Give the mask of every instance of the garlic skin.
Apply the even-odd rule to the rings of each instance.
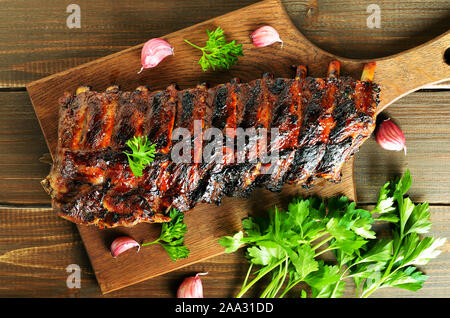
[[[179,287],[177,293],[177,298],[203,298],[203,288],[201,280],[199,276],[202,275],[206,275],[209,273],[198,273],[194,276],[193,276],[185,278]]]
[[[376,133],[376,141],[383,149],[395,151],[399,151],[404,150],[406,156],[406,143],[405,145],[406,140],[404,135],[400,128],[396,125],[389,118],[381,123]]]
[[[279,42],[281,43],[281,49],[283,46],[283,42],[280,38],[279,33],[273,27],[269,26],[262,26],[254,31],[250,36],[255,47],[263,47],[268,46],[274,43]]]
[[[138,74],[142,72],[143,69],[156,67],[163,59],[170,55],[174,55],[174,50],[172,46],[166,41],[160,38],[153,38],[146,42],[143,47],[141,53],[141,62],[142,66]]]
[[[118,237],[111,243],[110,252],[111,250],[111,255],[115,258],[124,252],[132,248],[137,247],[138,247],[137,253],[140,249],[140,244],[133,239],[129,237],[125,236],[120,236],[122,237]]]

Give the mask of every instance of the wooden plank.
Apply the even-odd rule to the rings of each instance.
[[[206,1],[202,0],[180,1],[173,0],[163,1],[159,0],[123,2],[108,0],[94,2],[86,0],[76,1],[81,10],[81,28],[67,28],[66,20],[70,14],[65,11],[71,2],[51,1],[44,2],[37,0],[28,1],[22,0],[8,0],[1,3],[0,10],[0,41],[2,45],[0,52],[0,87],[13,87],[22,86],[31,81],[87,62],[116,52],[141,43],[153,37],[158,37],[256,2],[256,0],[238,0]]]
[[[79,295],[81,290],[67,288],[66,281],[68,273],[66,271],[67,265],[76,264],[81,268],[81,281],[83,293],[94,295],[99,293],[99,288],[79,235],[74,225],[58,218],[50,208],[28,209],[0,208],[0,287],[0,296],[5,297],[43,297],[47,296],[66,297]]]
[[[0,297],[100,297],[101,293],[79,236],[71,223],[59,218],[49,209],[22,209],[0,208]],[[242,249],[235,253],[221,255],[145,281],[108,294],[104,297],[175,297],[177,287],[185,277],[200,272],[209,272],[207,276],[202,277],[205,297],[234,297],[238,292],[248,267],[244,254],[244,250]],[[417,292],[411,292],[393,288],[383,289],[375,293],[372,297],[450,297],[450,275],[448,271],[450,264],[450,242],[447,241],[440,256],[421,268],[429,277],[422,289]],[[433,226],[430,235],[441,237],[450,237],[450,206],[431,206],[431,219]],[[67,276],[66,267],[71,264],[79,264],[81,271],[81,289],[68,289],[66,283]],[[354,289],[350,287],[344,297],[353,297]],[[371,209],[370,205],[361,207]],[[251,293],[247,296],[258,296]]]
[[[111,0],[103,0],[95,2],[84,0],[76,1],[81,9],[81,29],[69,29],[66,24],[68,3],[58,1],[18,0],[6,0],[0,8],[0,39],[2,46],[0,53],[0,87],[22,87],[29,82],[110,54],[144,42],[149,38],[166,34],[248,5],[258,1],[254,0],[235,0],[149,1],[118,2]],[[425,0],[411,2],[406,0],[391,2],[386,1],[379,3],[381,10],[381,29],[371,29],[367,27],[367,6],[374,2],[370,0],[346,1],[312,1],[282,0],[293,22],[306,37],[319,47],[340,56],[352,58],[378,58],[400,52],[426,42],[450,29],[450,23],[448,18],[449,4],[446,0],[429,1]]]
[[[18,91],[20,92],[0,92],[0,203],[9,204],[49,204],[48,196],[43,190],[39,183],[48,173],[50,166],[38,160],[48,150],[38,122],[27,93]]]

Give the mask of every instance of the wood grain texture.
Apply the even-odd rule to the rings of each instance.
[[[193,0],[187,1],[169,0],[165,1],[153,0],[140,0],[129,2],[123,2],[111,0],[104,0],[97,2],[82,0],[75,2],[81,9],[81,28],[67,28],[66,20],[70,13],[66,12],[67,5],[74,2],[29,0],[5,0],[0,7],[0,48],[0,87],[22,87],[29,82],[105,56],[144,42],[150,38],[161,36],[256,2],[255,0],[230,0],[218,2],[213,0]]]
[[[39,184],[40,180],[48,173],[49,165],[40,162],[39,159],[48,150],[34,111],[31,106],[29,97],[26,92],[1,92],[0,98],[0,204],[48,204],[48,196],[42,190]]]
[[[100,292],[99,288],[78,232],[73,224],[57,218],[52,210],[48,208],[5,208],[1,207],[0,212],[0,293],[1,297],[64,297],[77,296],[81,290],[75,289],[68,289],[66,283],[67,276],[66,267],[71,264],[77,264],[81,270],[81,283],[85,293],[94,295]]]
[[[365,0],[348,1],[342,0],[282,0],[287,12],[298,29],[315,45],[327,51],[346,58],[371,59],[377,59],[402,52],[420,45],[450,30],[450,4],[447,0],[423,1],[415,1],[403,0],[389,1],[383,0],[379,1]],[[372,14],[366,10],[370,4],[377,4],[380,9],[380,28],[368,28],[366,19]]]
[[[381,89],[379,111],[381,111],[398,99],[418,89],[426,86],[430,84],[438,84],[450,80],[450,61],[446,61],[444,57],[445,52],[450,46],[450,30],[446,33],[418,47],[390,57],[377,60],[377,66],[374,76],[374,81],[378,83]]]
[[[126,3],[109,0],[92,1],[82,0],[76,2],[81,7],[81,29],[69,29],[66,25],[67,16],[66,7],[71,2],[28,0],[5,0],[0,7],[0,40],[2,44],[0,52],[0,87],[22,87],[29,82],[105,56],[144,42],[150,38],[166,34],[248,5],[257,2],[256,0],[205,0],[177,1],[138,0]],[[376,1],[381,10],[381,28],[371,29],[367,27],[367,6],[374,2],[370,0],[345,1],[341,0],[282,0],[292,21],[304,35],[320,48],[337,55],[349,58],[380,58],[407,50],[426,42],[450,29],[450,6],[447,0],[438,0],[434,1],[422,0],[412,2],[407,0],[387,1]]]
[[[125,4],[104,0],[94,3],[79,1],[83,9],[87,5],[93,8],[83,20],[89,28],[82,30],[68,30],[65,25],[65,6],[58,2],[29,1],[4,1],[0,7],[0,38],[2,42],[0,53],[0,87],[20,87],[31,81],[95,59],[145,41],[150,37],[168,33],[255,1],[207,1],[195,0],[183,3],[180,10],[173,10],[173,1],[135,1]],[[48,296],[53,297],[98,297],[101,293],[79,235],[74,225],[57,217],[50,209],[20,209],[0,208],[0,297]],[[312,43],[338,55],[350,58],[377,58],[400,52],[426,42],[450,28],[448,1],[378,1],[382,9],[382,29],[367,29],[365,8],[371,1],[307,1],[283,0],[293,21]],[[408,155],[380,150],[372,138],[364,144],[356,159],[356,180],[359,203],[374,202],[378,187],[389,177],[401,173],[407,165],[411,170],[415,181],[411,190],[416,198],[422,198],[433,203],[449,202],[448,177],[443,171],[448,171],[449,134],[446,113],[450,100],[449,92],[421,92],[407,95],[389,107],[388,112],[407,134]],[[9,205],[36,204],[48,205],[49,199],[37,182],[48,173],[49,166],[36,160],[48,150],[34,115],[26,92],[0,92],[0,154],[2,162],[0,166],[0,203]],[[212,273],[203,279],[207,297],[231,297],[236,294],[247,268],[241,252],[230,255],[220,255],[111,293],[107,297],[174,297],[176,288],[185,276],[202,271]],[[450,284],[448,279],[449,255],[447,246],[445,253],[424,268],[430,277],[421,291],[413,293],[396,289],[385,289],[375,295],[379,297],[448,297]],[[448,236],[448,206],[432,206],[433,233],[438,229],[444,229],[442,236]],[[67,290],[65,267],[74,262],[82,267],[82,289]],[[14,146],[11,131],[20,135],[22,129],[27,130],[29,138],[20,138],[21,147]],[[415,108],[413,116],[404,116],[410,104]],[[433,114],[432,126],[427,123],[429,113]],[[49,253],[34,254],[29,251],[44,251]],[[432,135],[431,139],[423,135],[423,131]],[[435,150],[440,151],[438,156],[433,155]],[[155,10],[146,10],[149,5]]]

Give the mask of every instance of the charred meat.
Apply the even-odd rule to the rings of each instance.
[[[264,187],[271,191],[280,191],[285,183],[308,187],[317,178],[324,178],[332,182],[339,182],[342,165],[371,134],[374,128],[379,87],[364,75],[372,73],[373,64],[366,65],[361,81],[339,75],[339,63],[331,62],[327,78],[308,78],[305,66],[299,66],[294,79],[276,78],[268,74],[249,83],[241,83],[238,79],[210,88],[203,84],[191,89],[179,90],[173,85],[164,90],[152,92],[145,87],[138,87],[134,92],[122,92],[115,85],[102,92],[95,92],[86,87],[79,87],[75,94],[67,93],[60,99],[57,152],[50,173],[42,183],[47,192],[51,195],[53,207],[60,216],[78,224],[94,224],[101,228],[134,225],[140,222],[165,222],[169,220],[168,209],[175,208],[182,212],[192,209],[197,202],[220,203],[224,196],[247,197],[255,187]],[[141,177],[134,176],[124,153],[127,149],[126,142],[134,136],[146,136],[156,145],[157,153],[154,161],[146,167]],[[206,149],[213,141],[206,136],[212,127],[224,137],[218,152],[222,160],[204,160],[204,153],[198,149]],[[173,139],[173,134],[179,127],[186,136],[190,160],[182,162],[173,159],[173,151],[179,141]],[[240,148],[236,147],[238,129],[247,133]],[[262,149],[277,155],[273,161],[262,160]],[[264,135],[263,148],[259,142]]]

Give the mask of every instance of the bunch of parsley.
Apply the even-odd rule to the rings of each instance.
[[[221,238],[218,242],[226,248],[227,253],[234,252],[243,245],[247,245],[246,254],[250,265],[241,289],[236,297],[241,297],[253,286],[264,277],[270,277],[270,281],[259,297],[281,297],[301,282],[308,284],[311,291],[310,296],[320,298],[342,296],[348,279],[353,279],[357,288],[356,297],[367,297],[380,288],[389,287],[398,287],[415,291],[421,287],[427,277],[414,266],[424,264],[441,253],[436,249],[444,244],[445,239],[418,236],[429,232],[431,225],[429,208],[427,203],[415,205],[405,194],[411,185],[410,172],[406,171],[403,177],[387,183],[381,189],[378,202],[373,211],[359,209],[345,197],[332,198],[325,201],[317,198],[297,199],[289,204],[287,211],[279,211],[276,207],[270,211],[268,217],[250,217],[243,220],[243,230],[234,235]],[[372,228],[375,221],[386,221],[393,224],[392,238],[378,238]],[[323,260],[318,256],[331,250],[335,256],[335,261],[331,263]],[[300,297],[307,297],[307,291],[301,290]]]

